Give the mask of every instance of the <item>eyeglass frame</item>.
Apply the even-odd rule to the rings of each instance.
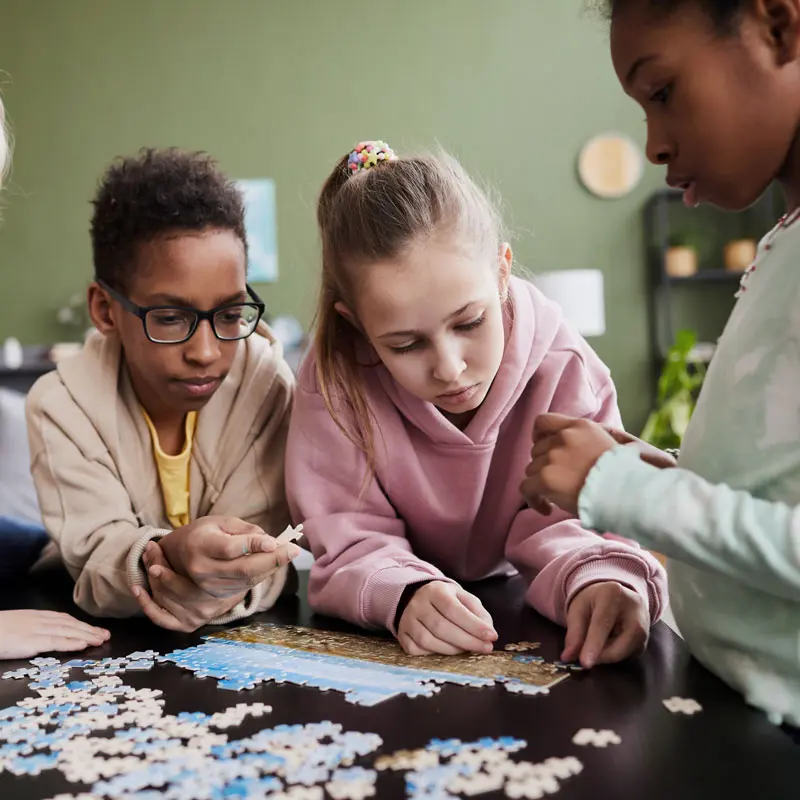
[[[99,278],[95,278],[95,282],[115,300],[128,312],[140,318],[146,338],[154,344],[181,344],[189,341],[196,332],[201,322],[207,320],[215,336],[219,341],[230,342],[239,341],[249,338],[255,330],[264,315],[266,308],[265,303],[249,284],[244,285],[247,293],[253,301],[227,303],[205,312],[189,306],[164,305],[152,306],[140,306]],[[187,336],[182,339],[172,341],[154,340],[147,330],[146,317],[150,311],[174,310],[195,313],[195,321]],[[256,323],[251,331],[245,336],[234,339],[228,339],[218,336],[213,318],[217,313],[226,309],[244,305],[255,306],[259,313]]]

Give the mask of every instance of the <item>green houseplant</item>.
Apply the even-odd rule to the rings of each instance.
[[[695,406],[697,393],[705,377],[705,368],[703,364],[692,359],[691,354],[696,342],[696,334],[689,330],[682,330],[677,334],[675,342],[668,352],[658,383],[658,390],[656,407],[649,416],[641,435],[643,440],[661,449],[672,448],[679,448]]]

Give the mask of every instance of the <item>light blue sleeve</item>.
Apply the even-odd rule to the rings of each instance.
[[[645,547],[698,568],[718,572],[766,593],[794,601],[800,601],[800,510],[784,504],[760,500],[743,491],[736,491],[725,485],[714,485],[686,470],[676,468],[660,470],[643,462],[633,448],[618,447],[602,455],[590,473],[579,498],[579,515],[584,526],[602,532],[612,532],[635,540]]]

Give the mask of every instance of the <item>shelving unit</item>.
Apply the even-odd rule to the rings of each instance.
[[[730,213],[708,206],[691,209],[684,208],[681,191],[666,189],[655,192],[645,206],[644,217],[650,296],[651,342],[654,372],[657,376],[678,329],[689,326],[699,332],[700,342],[696,354],[697,360],[708,361],[735,300],[735,295],[742,273],[723,269],[723,250],[727,242],[736,239],[750,238],[759,241],[776,223],[783,211],[783,201],[778,186],[772,186],[757,203],[742,212]],[[670,277],[665,270],[665,258],[673,235],[687,233],[704,244],[698,254],[699,270],[689,277]],[[675,324],[681,312],[691,318],[686,324]]]

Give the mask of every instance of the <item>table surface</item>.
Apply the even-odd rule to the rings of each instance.
[[[682,640],[663,624],[655,625],[646,655],[628,662],[575,675],[541,696],[517,696],[500,687],[474,688],[446,685],[433,698],[394,698],[370,708],[346,703],[342,694],[300,686],[263,684],[250,691],[232,693],[171,664],[159,664],[150,672],[124,676],[126,682],[164,690],[168,714],[183,711],[217,712],[243,701],[270,703],[274,712],[260,720],[261,727],[328,720],[343,724],[345,730],[379,733],[383,740],[382,753],[425,746],[433,737],[472,740],[485,736],[514,736],[528,741],[528,748],[514,757],[535,763],[553,756],[576,755],[584,764],[583,773],[563,783],[558,797],[569,800],[598,797],[631,800],[706,798],[783,800],[797,797],[800,768],[800,750],[759,712],[746,706],[740,697],[690,657]],[[478,594],[493,615],[502,644],[525,640],[542,642],[539,653],[549,660],[558,659],[564,631],[530,610],[524,603],[521,579],[491,581],[468,588]],[[113,637],[106,646],[85,652],[88,658],[118,657],[143,648],[165,652],[198,644],[203,631],[188,636],[158,629],[144,619],[106,621]],[[67,611],[86,618],[71,606],[69,580],[61,572],[19,586],[0,587],[0,608],[36,607]],[[68,784],[59,773],[51,772],[27,779],[0,773],[0,798],[48,798],[62,792],[79,793],[79,786]],[[332,630],[355,630],[346,624],[312,614],[304,597],[305,576],[301,574],[301,596],[284,598],[272,610],[253,619],[261,621],[297,624]],[[604,749],[574,746],[570,739],[582,727],[617,731],[623,744]],[[691,717],[667,712],[661,700],[675,695],[697,699],[704,711]],[[404,797],[403,774],[379,773],[377,798]],[[31,693],[22,681],[0,681],[0,707],[11,705]],[[6,662],[8,670],[22,662]]]

